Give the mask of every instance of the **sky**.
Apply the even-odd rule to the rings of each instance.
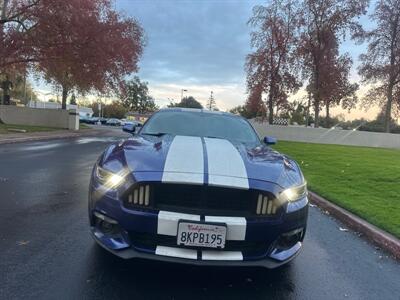
[[[249,29],[246,23],[251,14],[252,6],[263,1],[230,1],[226,0],[214,1],[184,1],[180,0],[170,1],[117,0],[117,8],[134,17],[140,22],[146,32],[147,44],[140,65],[139,76],[149,83],[150,91],[160,106],[168,104],[171,100],[179,101],[181,97],[181,90],[186,89],[185,95],[192,95],[205,106],[212,90],[219,108],[225,110],[244,102],[246,89],[245,84],[244,61],[246,55],[250,50]]]
[[[192,95],[205,106],[212,90],[218,109],[227,110],[235,106],[243,104],[246,99],[246,75],[244,70],[245,56],[251,52],[250,43],[250,36],[251,28],[246,24],[252,14],[252,9],[255,5],[268,3],[267,1],[253,0],[115,0],[115,7],[126,15],[136,18],[144,29],[147,43],[139,65],[140,69],[138,75],[143,80],[148,82],[150,93],[156,100],[157,104],[161,107],[165,106],[172,101],[176,102],[180,100],[182,89],[185,89],[184,96]],[[341,52],[349,52],[355,64],[352,71],[351,80],[356,81],[360,79],[357,74],[358,57],[365,49],[365,45],[356,45],[351,41],[345,41],[340,48]],[[349,114],[341,109],[334,109],[333,114],[343,113],[346,119],[365,117],[372,119],[379,109],[374,108],[366,112],[360,109],[354,110]],[[361,23],[368,28],[372,26],[367,17],[362,17]],[[305,96],[304,90],[291,97],[291,99],[298,99]],[[366,91],[362,87],[360,94]]]

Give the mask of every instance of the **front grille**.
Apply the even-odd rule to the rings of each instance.
[[[186,213],[190,213],[203,215],[244,216],[255,216],[260,215],[259,200],[260,192],[256,190],[248,190],[200,185],[169,184],[157,183],[141,183],[141,185],[150,186],[150,193],[147,207],[150,209],[165,210]],[[124,205],[128,208],[146,208],[131,200],[136,198],[134,194],[138,189],[138,185],[134,185],[124,196]],[[263,192],[263,199],[267,199],[274,201],[274,196],[270,193]],[[274,209],[270,216],[278,215],[279,209]]]
[[[156,208],[161,209],[173,209],[184,210],[190,212],[195,212],[204,211],[205,213],[216,214],[223,212],[230,214],[250,214],[255,206],[255,194],[248,190],[244,190],[205,186],[169,184],[160,184],[155,186],[154,187],[154,193]]]
[[[170,236],[154,234],[135,232],[130,232],[129,236],[134,246],[143,249],[155,250],[157,246],[161,246],[176,247],[190,249],[203,250],[207,250],[207,248],[197,247],[177,246],[177,236]],[[268,251],[270,246],[267,242],[255,241],[233,241],[227,240],[225,244],[225,248],[219,251],[242,251],[242,252],[252,256],[257,255],[263,255]]]

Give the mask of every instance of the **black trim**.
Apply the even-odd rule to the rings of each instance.
[[[245,261],[221,261],[199,260],[194,260],[181,258],[177,258],[145,253],[139,252],[131,248],[116,251],[110,249],[105,246],[92,234],[92,236],[98,244],[100,246],[106,250],[119,257],[123,259],[141,259],[157,261],[165,262],[170,263],[175,263],[191,265],[200,266],[222,266],[241,267],[245,266],[252,267],[261,267],[269,269],[273,269],[281,266],[288,263],[296,257],[300,252],[299,251],[285,261],[278,261],[271,258],[266,258],[261,260]]]

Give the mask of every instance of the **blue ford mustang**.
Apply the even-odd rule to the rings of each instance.
[[[134,125],[128,123],[123,129],[134,134],[132,138],[113,144],[106,149],[95,164],[92,174],[89,195],[89,215],[92,235],[101,246],[122,258],[139,258],[205,265],[248,265],[272,268],[277,267],[293,259],[300,251],[306,228],[308,207],[306,182],[297,163],[288,157],[273,150],[269,147],[276,140],[267,137],[261,142],[251,125],[243,118],[227,113],[190,109],[177,108],[159,110],[135,133]]]

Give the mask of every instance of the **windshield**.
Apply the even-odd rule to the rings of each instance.
[[[221,138],[244,143],[259,143],[258,137],[249,123],[245,120],[239,117],[215,113],[199,112],[169,111],[160,111],[151,117],[145,125],[140,133],[143,134],[167,134],[193,136]]]

